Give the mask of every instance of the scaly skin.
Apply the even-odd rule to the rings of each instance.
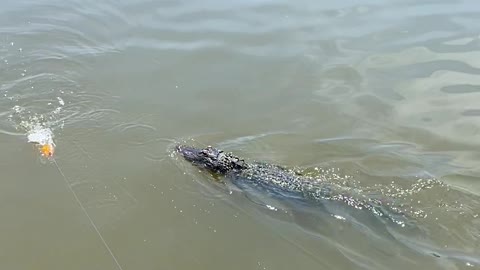
[[[248,185],[282,196],[287,196],[290,198],[295,198],[313,203],[320,203],[325,200],[342,202],[357,209],[370,211],[377,216],[384,217],[400,225],[405,223],[397,218],[403,214],[388,206],[383,204],[380,200],[358,194],[354,194],[324,181],[310,177],[303,176],[292,170],[287,169],[277,165],[255,162],[248,163],[236,156],[230,153],[226,153],[210,146],[203,149],[196,148],[183,145],[180,145],[175,148],[185,159],[198,167],[206,170],[214,174],[221,175],[238,185]]]

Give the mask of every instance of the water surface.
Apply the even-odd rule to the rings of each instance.
[[[317,1],[64,1],[44,0],[3,3],[0,13],[0,145],[2,152],[0,191],[0,267],[10,269],[119,269],[68,189],[73,190],[124,269],[406,269],[480,269],[480,138],[480,5],[475,1],[348,1],[321,2]],[[393,200],[409,209],[415,221],[415,229],[368,221],[358,223],[319,210],[299,209],[285,201],[273,201],[219,184],[171,154],[175,142],[218,146],[246,158],[281,164]],[[56,147],[55,160],[66,176],[67,187],[54,162],[41,158],[36,148],[27,142],[27,133],[38,125],[52,130]]]

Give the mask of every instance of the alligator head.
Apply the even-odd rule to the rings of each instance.
[[[241,170],[247,168],[247,164],[241,159],[237,157],[230,153],[226,153],[218,149],[209,146],[205,148],[201,149],[183,145],[176,146],[176,151],[182,155],[184,159],[190,162],[194,165],[201,168],[206,169],[211,172],[214,173],[226,174],[232,171]]]

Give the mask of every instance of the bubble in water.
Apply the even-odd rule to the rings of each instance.
[[[42,125],[37,125],[31,130],[27,133],[28,142],[43,145],[53,145],[53,133],[51,129],[40,126]]]
[[[278,211],[279,210],[275,207],[270,205],[266,205],[266,207],[270,210],[274,211]]]
[[[20,113],[24,111],[24,108],[19,106],[20,105],[16,105],[11,109],[16,113]]]
[[[64,106],[65,104],[64,100],[60,97],[57,97],[57,99],[60,105]]]
[[[55,114],[59,114],[61,111],[62,107],[58,107],[51,113]]]

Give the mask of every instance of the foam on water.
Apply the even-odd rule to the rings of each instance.
[[[53,140],[54,136],[53,129],[56,127],[63,128],[63,123],[59,123],[58,119],[60,118],[65,102],[61,97],[56,97],[59,105],[50,111],[41,113],[33,112],[33,108],[25,107],[18,105],[13,106],[11,109],[11,113],[8,118],[13,124],[16,130],[25,132],[28,142],[43,145],[55,145]],[[51,106],[53,102],[48,102],[46,106]]]
[[[42,145],[54,145],[53,137],[53,133],[51,129],[49,128],[42,127],[41,125],[37,125],[31,130],[27,133],[27,138],[29,143],[34,143]]]

